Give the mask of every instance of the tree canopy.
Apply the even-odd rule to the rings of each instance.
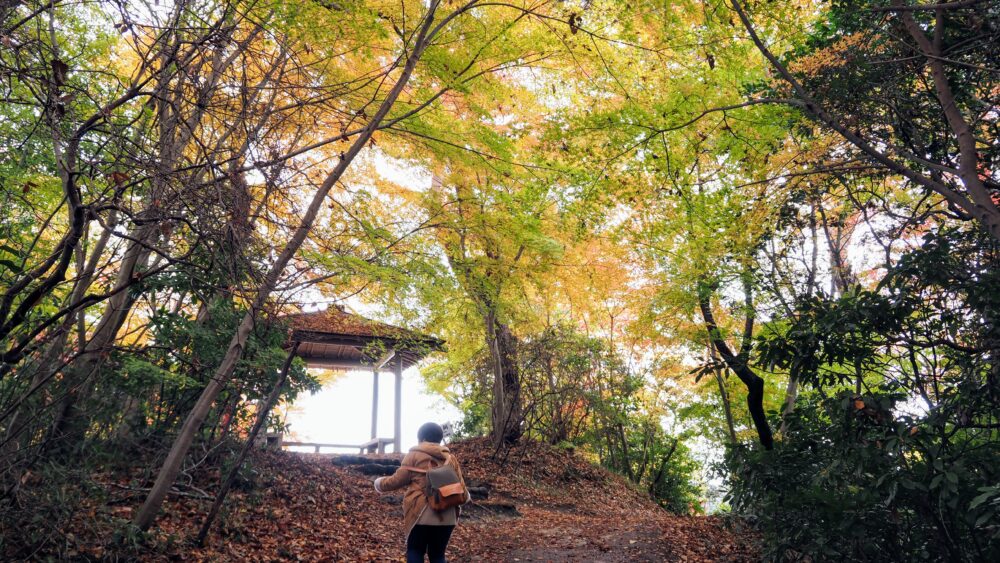
[[[140,506],[125,527],[140,534],[154,526],[161,503],[184,472],[205,462],[237,471],[246,458],[231,446],[284,423],[271,407],[322,385],[290,352],[284,314],[334,304],[372,307],[390,320],[441,337],[448,347],[422,366],[427,385],[461,408],[460,435],[491,435],[498,460],[519,441],[539,440],[578,452],[622,475],[671,510],[725,510],[753,520],[772,559],[991,560],[1000,552],[1000,153],[1000,3],[988,0],[924,3],[906,0],[760,1],[193,0],[129,3],[4,1],[0,11],[0,527],[24,539],[0,541],[4,554],[22,558],[59,532],[30,517],[45,508],[56,522],[74,515],[46,494],[107,467],[124,452],[151,465]]]

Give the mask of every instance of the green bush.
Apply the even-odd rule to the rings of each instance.
[[[868,290],[856,287],[837,297],[815,296],[798,301],[795,314],[772,324],[756,344],[763,367],[788,372],[805,387],[785,425],[785,431],[772,453],[734,447],[727,454],[732,508],[753,518],[763,532],[771,559],[914,561],[919,560],[974,561],[1000,560],[1000,430],[996,415],[1000,397],[1000,247],[976,231],[952,230],[926,234],[922,247],[903,255],[876,288]]]
[[[942,448],[938,438],[922,420],[898,414],[900,395],[857,396],[846,391],[826,399],[815,396],[803,399],[792,416],[785,436],[771,453],[740,447],[730,449],[727,455],[730,491],[727,500],[736,511],[750,517],[763,533],[769,559],[914,561],[919,560],[983,561],[1000,559],[1000,539],[997,534],[998,499],[995,485],[1000,479],[996,444],[970,442],[958,446],[966,437],[954,433],[948,448]]]

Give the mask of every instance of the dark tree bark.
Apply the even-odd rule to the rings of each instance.
[[[484,320],[487,325],[487,333],[490,340],[491,357],[494,376],[492,415],[494,444],[515,444],[522,435],[523,406],[521,396],[521,382],[517,359],[517,339],[507,325],[497,321],[495,315],[489,313]]]
[[[722,336],[714,317],[711,306],[711,298],[715,289],[703,282],[699,285],[698,292],[699,305],[711,343],[727,365],[746,387],[748,391],[747,400],[748,408],[760,441],[764,448],[770,451],[773,447],[773,435],[763,407],[764,389],[764,380],[749,367],[746,353],[736,354]]]

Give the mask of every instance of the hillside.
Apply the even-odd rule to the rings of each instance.
[[[724,530],[720,519],[709,517],[679,517],[664,512],[620,478],[569,453],[536,444],[512,449],[503,470],[491,458],[492,450],[484,439],[452,444],[470,484],[489,489],[489,498],[476,500],[466,510],[448,552],[454,561],[744,561],[753,559],[752,535]],[[254,461],[255,474],[230,494],[229,508],[203,548],[197,550],[188,544],[209,504],[191,495],[170,497],[148,544],[142,546],[143,560],[239,561],[244,560],[281,561],[399,561],[404,545],[400,524],[401,509],[398,496],[378,496],[371,486],[372,478],[353,468],[334,465],[333,456],[260,451]],[[130,517],[136,498],[125,485],[108,484],[106,502],[91,509],[92,522]],[[110,555],[101,544],[99,528],[78,520],[71,535],[74,552],[87,559]],[[204,474],[189,490],[213,491],[212,474]]]

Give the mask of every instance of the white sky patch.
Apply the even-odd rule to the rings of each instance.
[[[384,178],[403,187],[414,191],[423,192],[430,188],[432,179],[430,171],[425,167],[417,163],[390,157],[379,151],[372,159],[377,173]]]
[[[301,396],[294,404],[285,408],[290,433],[286,433],[285,440],[345,444],[360,444],[370,439],[372,396],[372,373],[368,371],[352,371],[336,379],[314,395]],[[440,397],[429,393],[416,367],[405,370],[402,380],[401,431],[402,450],[406,451],[417,443],[416,434],[421,424],[431,421],[440,423],[461,421],[461,412]],[[394,391],[394,375],[390,372],[381,372],[379,380],[379,408],[378,437],[393,437]],[[327,450],[323,453],[355,453],[348,450]],[[311,452],[313,448],[291,448]]]
[[[500,113],[490,118],[483,118],[484,122],[490,123],[498,127],[501,127],[509,125],[515,120],[516,116],[510,113]]]

